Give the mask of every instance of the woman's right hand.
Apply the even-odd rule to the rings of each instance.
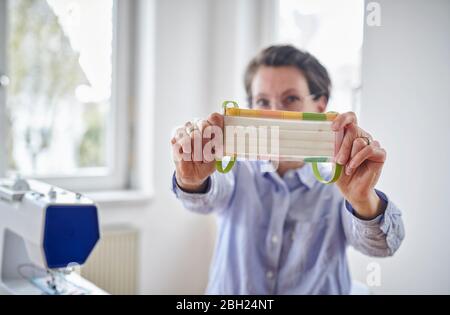
[[[215,165],[215,157],[217,153],[220,157],[223,147],[222,138],[223,130],[223,116],[217,113],[213,113],[205,120],[200,120],[194,126],[192,122],[188,122],[183,126],[177,129],[175,136],[171,140],[173,156],[176,169],[176,180],[180,188],[187,192],[195,193],[204,191],[206,188],[206,180],[216,170]]]

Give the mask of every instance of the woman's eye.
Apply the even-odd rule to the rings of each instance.
[[[269,107],[269,101],[265,99],[260,99],[256,101],[256,106],[261,107]]]
[[[286,99],[286,103],[291,104],[289,103],[293,103],[300,100],[300,98],[296,96],[288,96]]]

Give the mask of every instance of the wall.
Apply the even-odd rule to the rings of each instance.
[[[449,120],[450,114],[450,67],[449,63],[450,49],[450,2],[446,0],[423,1],[417,0],[381,0],[381,27],[366,27],[363,52],[363,93],[361,117],[361,124],[371,132],[387,150],[387,160],[379,187],[386,191],[403,211],[407,237],[395,257],[387,259],[373,259],[351,252],[352,273],[361,280],[365,281],[367,264],[373,260],[381,265],[382,286],[373,290],[379,293],[450,293],[450,250],[448,244],[450,237],[450,205],[448,179],[450,172]]]

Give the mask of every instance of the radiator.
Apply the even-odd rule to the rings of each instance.
[[[81,275],[99,287],[111,294],[126,295],[137,294],[138,264],[138,255],[139,235],[137,229],[126,226],[114,227],[106,227],[102,228],[101,238],[85,265],[81,267]]]

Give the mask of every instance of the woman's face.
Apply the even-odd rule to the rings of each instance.
[[[253,100],[252,107],[258,109],[294,111],[311,112],[321,112],[325,111],[326,105],[326,99],[323,95],[317,100],[313,100],[309,90],[306,78],[297,68],[289,66],[278,67],[260,66],[256,73],[252,83],[252,90]]]

